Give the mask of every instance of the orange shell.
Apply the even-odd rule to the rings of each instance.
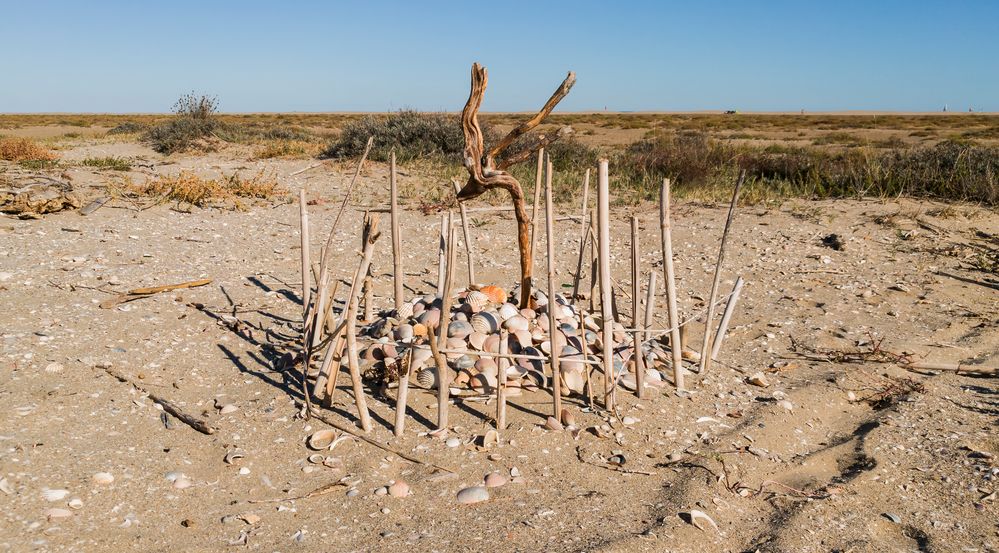
[[[507,295],[506,291],[499,287],[490,285],[481,288],[480,291],[489,297],[490,302],[498,304],[504,303],[507,299]]]

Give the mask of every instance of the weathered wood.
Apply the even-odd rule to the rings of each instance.
[[[706,316],[705,329],[701,350],[700,367],[700,373],[704,374],[710,366],[711,362],[710,350],[713,318],[715,309],[714,303],[717,296],[721,278],[721,273],[725,255],[725,250],[740,192],[746,177],[746,171],[742,170],[739,176],[734,189],[720,244],[718,257],[715,269],[713,282],[708,302],[708,311]]]
[[[142,393],[148,396],[150,400],[160,405],[164,411],[176,418],[193,429],[204,434],[209,435],[214,434],[216,429],[212,427],[206,422],[185,412],[179,407],[168,400],[150,392],[139,385],[134,381],[107,366],[102,366],[101,368],[109,375],[123,383],[129,384]]]
[[[408,394],[409,374],[411,369],[414,350],[410,348],[403,367],[399,372],[399,383],[397,391],[396,408],[393,430],[394,436],[398,437],[402,436],[404,431]]]
[[[640,314],[640,262],[641,252],[639,240],[639,228],[637,216],[632,216],[630,221],[631,225],[632,255],[631,273],[632,281],[632,320],[634,328],[640,328],[644,326],[644,322]],[[636,386],[635,394],[640,400],[644,394],[644,361],[641,350],[641,331],[635,331],[633,337],[634,351],[633,360],[634,374]]]
[[[711,354],[712,360],[716,360],[727,331],[728,326],[740,294],[744,282],[742,276],[738,277],[724,309],[722,318],[712,344]]]
[[[473,251],[474,249],[471,239],[471,234],[469,226],[466,207],[463,202],[459,202],[460,214],[468,268],[468,280],[469,286],[476,284],[475,270],[474,267],[475,264]],[[456,193],[460,191],[460,185],[457,180],[451,180]]]
[[[447,238],[449,235],[450,222],[448,213],[442,213],[439,233],[438,262],[438,276],[436,290],[436,295],[441,296],[443,292],[445,278],[447,254]]]
[[[507,356],[509,336],[505,329],[501,329],[500,333],[499,356],[497,364],[497,402],[496,425],[497,432],[506,429],[506,385],[509,362]]]
[[[671,184],[669,179],[664,179],[660,191],[660,222],[665,286],[667,295],[667,305],[668,323],[672,328],[670,335],[670,346],[672,357],[674,384],[678,390],[684,390],[684,370],[682,362],[682,343],[677,300],[675,269],[673,259],[671,209]]]
[[[616,377],[614,373],[613,352],[614,347],[610,265],[610,236],[609,189],[608,160],[602,158],[599,162],[598,179],[598,196],[597,209],[598,229],[597,240],[599,247],[599,276],[601,300],[600,306],[602,322],[602,337],[604,380],[604,397],[603,402],[605,407],[612,410],[614,406],[614,396],[613,391],[616,386]]]
[[[587,218],[588,196],[590,169],[586,169],[584,177],[582,199],[582,206],[580,220],[581,234],[576,269],[574,276],[572,299],[575,302],[579,292],[579,286],[582,276],[584,252],[587,238]]]
[[[346,332],[346,343],[348,359],[348,368],[350,373],[354,399],[362,429],[366,432],[371,431],[371,422],[363,390],[363,384],[360,372],[356,336],[356,325],[360,290],[359,281],[367,272],[372,257],[374,244],[380,234],[377,229],[379,219],[377,215],[372,215],[370,219],[370,228],[365,230],[369,240],[365,245],[361,262],[354,276],[345,319],[347,323]]]
[[[555,268],[555,253],[554,246],[555,236],[553,228],[554,224],[553,220],[554,214],[552,194],[553,170],[552,163],[549,156],[546,165],[545,195],[546,229],[548,301],[547,308],[549,322],[550,362],[552,371],[553,401],[553,417],[559,421],[562,408],[561,395],[560,351],[556,344],[555,333],[560,333],[558,320],[554,308],[558,305],[556,301]]]
[[[465,142],[464,165],[469,174],[469,179],[458,195],[459,201],[472,199],[493,188],[502,188],[508,192],[515,210],[518,228],[518,245],[520,256],[521,281],[520,307],[529,307],[533,284],[532,275],[533,260],[530,239],[530,222],[525,205],[523,190],[519,182],[509,174],[498,168],[495,161],[518,137],[536,127],[554,108],[569,91],[576,77],[571,73],[535,117],[514,129],[489,152],[485,151],[483,134],[478,121],[478,112],[481,107],[488,80],[487,71],[477,63],[472,65],[470,94],[462,113],[461,120]]]
[[[534,196],[534,201],[532,211],[531,236],[531,242],[530,249],[532,252],[536,251],[537,240],[538,236],[538,221],[540,206],[540,202],[543,189],[543,177],[545,172],[544,157],[544,149],[538,151]]]
[[[398,203],[398,194],[395,149],[390,152],[390,216],[393,264],[394,307],[397,311],[401,308],[404,301],[404,283],[405,277],[403,269],[401,242],[400,215]]]

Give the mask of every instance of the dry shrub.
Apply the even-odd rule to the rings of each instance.
[[[264,143],[257,147],[254,152],[254,159],[261,159],[284,158],[308,158],[316,156],[321,152],[322,148],[321,144],[314,142],[299,140],[273,140]]]
[[[241,210],[245,208],[240,199],[274,200],[286,197],[286,193],[275,180],[264,175],[262,171],[249,178],[241,177],[237,172],[227,176],[223,174],[220,179],[206,179],[186,170],[176,175],[156,177],[140,185],[130,184],[127,188],[128,192],[140,195],[158,197],[160,201],[174,201],[182,205],[187,204],[199,207],[222,206]]]
[[[46,160],[53,160],[57,159],[57,155],[39,144],[27,138],[2,138],[0,141],[0,159],[9,161]]]

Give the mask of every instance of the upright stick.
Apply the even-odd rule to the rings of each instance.
[[[574,304],[578,295],[582,269],[584,253],[587,235],[587,218],[588,196],[590,169],[587,169],[584,176],[582,199],[582,207],[580,220],[581,230],[580,243],[576,269],[574,277],[572,299]]]
[[[534,197],[534,201],[532,210],[531,237],[530,251],[535,252],[536,250],[538,219],[542,189],[542,180],[544,165],[544,148],[538,149],[538,153]],[[534,290],[530,290],[526,292],[529,294]]]
[[[547,307],[549,322],[550,352],[553,388],[553,416],[559,421],[561,414],[561,391],[560,352],[556,344],[556,337],[560,332],[556,316],[555,309],[558,305],[556,301],[554,236],[553,225],[553,209],[552,190],[553,168],[552,163],[549,157],[546,166],[545,198],[547,257],[548,302]]]
[[[610,244],[609,183],[608,160],[602,158],[599,162],[598,179],[598,206],[599,277],[601,298],[602,336],[604,378],[604,406],[609,409],[614,409],[613,390],[616,386],[616,378],[614,374],[613,350],[614,352],[610,262]]]
[[[310,269],[311,265],[310,244],[310,229],[309,224],[305,189],[304,188],[299,192],[301,232],[301,256],[302,278],[303,321],[307,320],[311,298],[311,286]]]
[[[468,267],[468,281],[470,286],[476,283],[474,264],[473,246],[471,240],[471,235],[467,218],[466,207],[463,201],[459,201],[460,213]],[[457,194],[460,190],[461,186],[457,180],[451,180]]]
[[[652,327],[656,304],[657,273],[654,271],[650,271],[649,280],[644,316],[643,328],[646,332]]]
[[[589,231],[590,243],[590,264],[591,268],[590,283],[590,292],[589,296],[591,313],[595,311],[600,302],[600,297],[598,296],[599,288],[598,240],[597,231],[597,211],[590,211]]]
[[[363,322],[370,322],[373,318],[373,276],[370,264],[364,277],[363,282],[362,295],[364,304],[363,313]],[[362,231],[362,251],[369,238],[367,235],[371,228],[370,219],[371,215],[368,211],[365,215],[364,225]]]
[[[447,255],[447,246],[449,222],[449,213],[442,213],[441,219],[439,239],[438,272],[438,279],[436,292],[438,296],[442,296],[443,292],[445,276]]]
[[[711,340],[711,328],[715,310],[715,301],[720,283],[722,267],[725,255],[725,249],[740,191],[747,175],[744,169],[740,174],[734,189],[720,245],[718,259],[716,264],[713,282],[708,302],[708,312],[706,317],[704,337],[701,350],[700,373],[705,373],[710,366],[711,360],[710,350]]]
[[[348,359],[348,365],[351,377],[353,393],[362,429],[366,432],[371,431],[371,422],[365,399],[359,365],[356,336],[356,325],[360,291],[359,280],[368,272],[375,242],[379,235],[377,228],[379,219],[377,215],[372,215],[370,219],[370,227],[366,229],[366,233],[369,238],[364,248],[362,260],[353,279],[352,290],[346,315],[346,340]]]
[[[660,221],[665,285],[667,294],[668,323],[672,329],[670,335],[670,346],[672,357],[674,384],[678,390],[684,390],[684,372],[681,354],[681,342],[677,301],[676,286],[671,233],[671,187],[669,179],[664,179],[660,191]]]
[[[415,348],[410,348],[406,358],[406,362],[404,368],[399,373],[399,383],[397,393],[395,418],[393,428],[394,436],[399,437],[403,435],[405,422],[405,416],[407,404],[409,379],[409,373],[411,369]]]
[[[430,334],[430,340],[437,342],[436,347],[440,348],[445,342],[447,337],[447,330],[450,320],[450,315],[453,275],[456,257],[455,250],[455,232],[450,223],[450,212],[448,218],[448,230],[446,273],[442,299],[441,313],[438,326],[439,334],[437,340]],[[435,357],[438,368],[438,418],[437,423],[438,429],[445,429],[448,425],[449,387],[450,377],[446,362],[439,352]]]
[[[399,216],[397,180],[395,151],[390,152],[390,196],[391,230],[394,282],[394,307],[397,311],[401,308],[404,301],[404,276],[402,260],[401,239]]]
[[[639,287],[640,271],[640,252],[638,219],[635,215],[631,217],[632,259],[631,273],[632,279],[632,326],[637,329],[642,327],[644,323],[643,319],[640,315],[640,291]],[[633,365],[635,373],[636,395],[640,400],[643,396],[644,380],[644,361],[641,351],[641,339],[643,335],[641,331],[635,331],[633,335],[634,353],[634,361]]]
[[[712,361],[716,360],[726,334],[727,328],[733,313],[744,283],[743,279],[740,275],[737,279],[732,292],[728,299],[724,312],[712,345],[711,356]]]
[[[497,403],[496,426],[497,431],[503,431],[506,427],[506,384],[508,372],[509,359],[505,357],[508,352],[508,346],[509,336],[506,330],[501,329],[500,336],[499,352],[500,356],[497,360]]]

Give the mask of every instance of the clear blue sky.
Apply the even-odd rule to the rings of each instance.
[[[46,1],[0,0],[0,112],[165,112],[181,93],[193,90],[219,96],[223,111],[386,111],[405,107],[426,110],[458,110],[467,96],[469,65],[478,60],[491,71],[484,111],[535,110],[570,69],[577,71],[578,85],[561,107],[565,110],[799,110],[893,110],[938,111],[946,103],[953,110],[999,111],[999,1],[792,1],[610,2],[356,1],[350,2],[168,1]]]

